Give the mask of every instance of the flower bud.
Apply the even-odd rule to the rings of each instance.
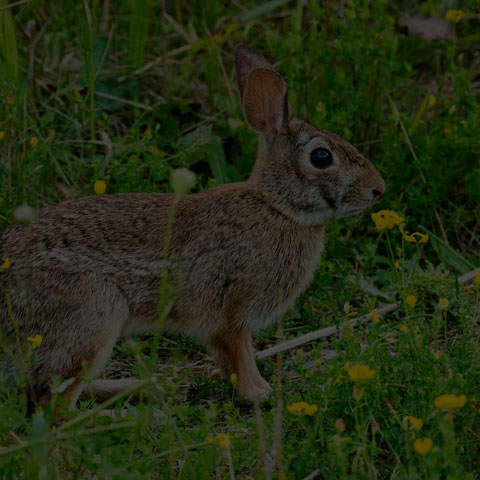
[[[18,223],[24,227],[28,227],[35,221],[36,215],[34,209],[27,204],[23,204],[15,209],[13,213],[14,220]]]
[[[186,168],[180,168],[172,170],[171,175],[171,184],[173,189],[176,194],[181,195],[186,193],[194,187],[196,182],[196,177],[194,173]]]

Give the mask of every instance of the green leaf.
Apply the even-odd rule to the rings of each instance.
[[[464,274],[474,269],[476,266],[466,259],[458,252],[451,247],[439,237],[424,227],[422,225],[420,228],[428,233],[429,235],[432,247],[436,251],[442,262],[451,267]]]
[[[51,446],[52,438],[50,427],[45,419],[42,411],[34,415],[30,431],[30,438],[32,445],[32,453],[38,468],[38,479],[49,478],[49,473],[48,454]]]
[[[236,181],[240,181],[241,177],[238,171],[233,167],[227,163],[223,146],[218,136],[214,135],[211,135],[210,140],[207,145],[207,158],[214,177],[217,184],[221,184]]]

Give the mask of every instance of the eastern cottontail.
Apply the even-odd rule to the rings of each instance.
[[[237,373],[237,390],[250,399],[262,398],[272,390],[256,369],[251,334],[270,324],[289,309],[310,281],[322,251],[326,223],[330,219],[356,214],[368,208],[384,190],[384,181],[378,171],[350,144],[335,134],[318,128],[291,115],[284,81],[263,56],[240,44],[234,51],[239,90],[247,124],[260,135],[256,164],[248,181],[219,186],[206,192],[182,196],[175,211],[168,256],[168,272],[181,271],[181,284],[164,326],[165,330],[191,335],[207,345],[218,361],[225,375]],[[27,366],[30,383],[42,404],[49,400],[52,377],[76,379],[64,393],[73,408],[84,386],[85,362],[92,375],[100,374],[110,356],[114,345],[121,336],[155,331],[156,326],[160,283],[163,269],[162,252],[168,219],[174,196],[169,194],[115,194],[80,198],[39,210],[37,219],[27,232],[18,225],[11,225],[0,234],[0,260],[10,259],[12,266],[0,274],[0,326],[4,339],[15,347],[15,330],[7,308],[6,295],[8,291],[22,347],[26,349],[27,337],[42,334],[43,342],[35,351],[33,363]],[[116,392],[125,386],[125,381],[92,381],[93,392],[102,397]],[[4,361],[8,373],[14,363]]]

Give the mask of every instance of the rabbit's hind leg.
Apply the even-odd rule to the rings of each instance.
[[[235,373],[237,377],[236,391],[251,400],[262,400],[272,392],[271,388],[258,371],[255,361],[251,335],[241,328],[236,330],[224,330],[211,337],[207,343],[217,359],[225,375],[230,378],[231,374]]]
[[[51,315],[44,331],[42,345],[36,350],[34,361],[29,370],[36,385],[41,387],[43,394],[39,400],[42,405],[50,401],[52,380],[55,376],[63,381],[73,378],[73,383],[67,386],[63,394],[68,403],[69,409],[73,409],[86,383],[84,379],[87,375],[95,377],[102,371],[112,352],[114,346],[120,336],[129,315],[128,303],[118,287],[103,278],[89,275],[88,278],[78,278],[84,292],[87,288],[91,295],[84,298],[84,302],[74,309],[65,308]]]

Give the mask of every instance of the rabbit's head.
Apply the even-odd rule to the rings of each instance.
[[[261,135],[257,161],[249,181],[252,187],[262,192],[272,205],[299,223],[306,225],[324,224],[328,219],[348,216],[361,212],[372,205],[385,189],[385,182],[376,168],[349,143],[334,133],[319,129],[307,122],[293,116],[288,105],[286,85],[284,80],[264,57],[246,46],[238,45],[235,51],[235,57],[238,85],[246,120],[250,127]]]

